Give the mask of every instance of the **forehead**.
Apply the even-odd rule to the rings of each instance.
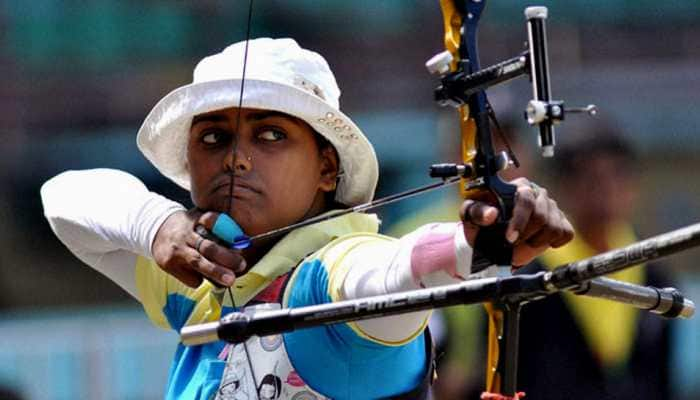
[[[282,112],[272,110],[268,110],[241,108],[232,107],[232,108],[217,110],[201,114],[195,115],[192,120],[191,127],[193,127],[197,124],[207,122],[213,123],[222,122],[231,122],[236,120],[240,117],[243,122],[253,122],[268,119],[280,119],[303,127],[307,124],[298,118]]]

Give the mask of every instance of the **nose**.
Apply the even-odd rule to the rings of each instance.
[[[252,161],[253,159],[251,153],[242,148],[243,146],[238,146],[234,145],[232,149],[228,153],[225,159],[225,167],[227,171],[232,172],[239,173],[244,173],[250,171],[252,168]]]

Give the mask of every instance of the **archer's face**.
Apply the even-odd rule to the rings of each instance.
[[[302,120],[279,112],[253,109],[241,109],[238,123],[239,109],[229,108],[195,116],[191,126],[187,152],[187,164],[190,175],[192,201],[200,209],[229,213],[239,224],[248,235],[254,235],[291,224],[322,212],[325,208],[324,193],[334,190],[338,166],[337,156],[332,148],[319,149],[313,129]],[[231,174],[235,185],[231,188]]]

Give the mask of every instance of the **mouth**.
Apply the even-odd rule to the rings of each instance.
[[[258,195],[262,194],[262,191],[253,185],[244,181],[240,179],[233,179],[233,189],[232,193],[234,198],[237,197],[246,197],[252,195]],[[214,192],[225,192],[227,195],[231,193],[231,182],[232,181],[228,180],[220,183],[214,187]]]

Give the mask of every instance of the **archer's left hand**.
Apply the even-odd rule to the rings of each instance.
[[[510,182],[517,186],[513,214],[506,231],[506,240],[513,244],[513,253],[512,266],[524,266],[550,247],[559,247],[570,241],[574,235],[573,227],[553,199],[551,199],[545,189],[534,184],[524,178],[518,178]],[[468,199],[461,205],[460,216],[464,224],[464,233],[469,244],[473,246],[480,227],[488,226],[494,223],[498,216],[498,209],[485,202]]]

